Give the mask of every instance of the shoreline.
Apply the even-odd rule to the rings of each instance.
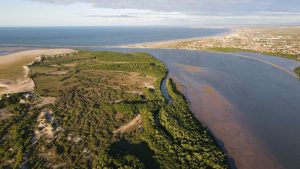
[[[0,73],[1,71],[0,78],[0,95],[15,93],[30,91],[34,90],[35,85],[33,81],[29,76],[30,71],[29,67],[38,57],[42,55],[53,56],[57,55],[73,53],[77,51],[76,50],[70,49],[41,49],[37,50],[28,50],[9,54],[0,56],[0,66],[1,64]]]
[[[144,120],[148,122],[143,125],[146,134],[150,136],[149,138],[141,136],[146,143],[151,146],[146,145],[147,148],[162,157],[152,160],[163,166],[174,166],[177,162],[183,166],[190,166],[190,164],[194,164],[194,166],[208,166],[222,168],[228,168],[228,164],[227,155],[215,139],[210,132],[207,135],[207,130],[201,125],[197,126],[197,124],[201,124],[190,110],[186,99],[182,93],[177,88],[176,84],[168,80],[165,85],[167,92],[174,101],[174,104],[168,105],[163,98],[160,99],[160,92],[162,93],[162,81],[168,77],[167,66],[160,60],[150,60],[150,63],[155,63],[161,67],[153,70],[158,70],[161,72],[154,71],[158,81],[154,82],[156,87],[153,89],[159,93],[151,96],[151,98],[158,98],[157,102],[153,102],[160,106],[156,108],[151,99],[147,107],[152,111],[144,111],[143,107],[139,108],[135,113],[143,113],[135,117],[134,121]],[[165,144],[172,149],[165,149],[168,150],[178,150],[175,155],[172,151],[166,151],[160,147],[161,144]],[[49,78],[48,80],[43,82],[43,83],[47,82],[48,86],[43,89],[53,87],[53,79]],[[73,106],[73,102],[68,101],[64,94],[58,97],[58,99],[66,100],[66,102]],[[192,158],[189,162],[185,162],[186,156],[180,156],[180,154],[190,154]],[[102,91],[95,91],[93,87],[89,89],[95,94],[95,98],[99,99],[99,93]],[[128,120],[123,120],[108,129],[114,129]],[[59,103],[53,110],[64,110],[65,107],[60,107]],[[159,116],[165,114],[173,114],[178,118],[173,118],[169,116]],[[176,140],[187,140],[186,144],[177,143]],[[69,82],[81,80],[83,76],[79,76]],[[119,65],[120,61],[117,57],[112,61]],[[128,71],[117,70],[116,73],[123,72],[126,77]],[[80,88],[88,97],[92,96],[82,88]],[[64,62],[56,62],[54,63],[63,67]],[[41,66],[35,64],[30,68],[36,72],[35,66]],[[125,103],[117,103],[120,104],[124,104],[124,106],[137,106]],[[100,83],[95,82],[93,83],[89,83],[98,87]],[[54,64],[46,62],[44,66],[46,65],[50,67]],[[63,121],[61,116],[57,116],[57,121]],[[211,152],[209,157],[201,154],[206,153]],[[98,79],[102,72],[98,72],[100,74],[93,76]],[[110,84],[104,81],[103,86],[109,86]],[[66,88],[63,92],[67,93],[70,91]],[[120,85],[124,84],[121,78],[120,81],[119,79]],[[111,141],[111,136],[108,134],[107,138]],[[47,76],[47,74],[43,74],[42,71],[40,76]],[[94,56],[89,59],[94,62]],[[75,59],[69,63],[77,62],[75,57]],[[131,69],[134,71],[140,71],[140,69]],[[141,56],[143,60],[142,65],[143,65],[145,57]],[[90,72],[94,71],[93,67],[91,67]],[[194,144],[195,141],[199,141],[199,144]],[[107,112],[110,114],[117,113],[115,112]],[[39,85],[39,81],[37,81],[37,89]],[[184,121],[176,120],[178,119],[185,119]],[[166,161],[166,155],[170,153]],[[96,57],[100,57],[103,55],[96,55]],[[89,106],[93,106],[93,104],[86,104]],[[188,130],[191,128],[196,129],[197,130]],[[113,140],[112,144],[118,141]],[[151,144],[157,141],[158,144]],[[132,60],[132,56],[127,58]],[[137,62],[132,62],[133,66]],[[104,99],[103,103],[108,103]],[[72,118],[72,113],[68,115]],[[109,56],[107,60],[108,62],[110,60]],[[142,161],[143,164],[149,164]],[[60,105],[64,106],[65,102]],[[82,130],[79,125],[78,129]],[[148,54],[144,56],[150,57]],[[116,70],[112,66],[112,70]],[[106,70],[105,68],[98,70]],[[115,85],[115,81],[111,84]],[[86,102],[90,100],[82,100]],[[60,78],[55,79],[60,81]],[[98,116],[98,113],[93,115]],[[97,62],[101,64],[104,62]],[[60,87],[63,91],[62,85]],[[75,100],[78,98],[71,98]],[[183,125],[176,125],[181,123]],[[119,55],[123,57],[125,55]],[[41,94],[38,91],[37,94]],[[178,106],[181,108],[178,110]],[[152,155],[148,157],[152,158]],[[202,148],[204,145],[205,149]],[[79,156],[80,154],[75,153]],[[165,162],[168,160],[169,163]],[[104,52],[103,54],[108,54]],[[174,128],[177,130],[172,130]]]
[[[280,164],[265,147],[263,143],[256,137],[249,132],[250,131],[246,124],[240,125],[240,123],[236,123],[239,117],[232,115],[232,112],[238,113],[234,106],[214,88],[210,85],[207,84],[201,85],[189,78],[184,78],[180,78],[175,81],[181,83],[185,83],[184,88],[185,92],[183,92],[184,96],[189,102],[190,109],[194,114],[200,122],[204,123],[215,138],[218,144],[227,155],[229,164],[232,169],[240,168],[263,168],[265,167],[258,167],[254,165],[253,161],[257,162],[261,162],[260,158],[267,159],[265,164],[262,166],[269,166],[265,168],[282,168]],[[231,138],[241,138],[241,141],[229,139]],[[259,153],[259,155],[255,155],[255,153]],[[197,93],[201,93],[200,95],[195,94]]]
[[[166,82],[168,79],[172,79],[179,93],[184,99],[188,104],[189,108],[189,110],[200,125],[204,127],[208,132],[208,133],[215,143],[222,151],[226,156],[226,160],[229,167],[229,169],[237,169],[236,161],[235,160],[230,154],[227,148],[222,140],[218,137],[217,136],[208,125],[201,120],[197,118],[197,114],[195,110],[191,110],[193,109],[191,102],[192,103],[190,99],[186,93],[188,90],[184,84],[178,79],[174,76],[172,76],[168,73],[163,80],[161,84],[161,91],[166,90],[167,97],[165,94],[163,94],[165,98],[168,97],[169,97],[168,101],[168,105],[172,104],[173,100],[173,99],[169,94],[167,89]],[[182,91],[178,90],[178,86],[182,86],[184,91]]]
[[[198,37],[193,38],[179,39],[163,41],[149,42],[133,44],[117,46],[112,46],[115,47],[121,48],[154,49],[176,49],[181,50],[200,51],[216,53],[229,54],[250,59],[265,63],[277,68],[291,75],[300,80],[300,65],[295,67],[292,72],[285,69],[280,66],[266,60],[254,57],[251,57],[240,54],[237,52],[247,52],[256,53],[269,56],[284,58],[294,60],[300,62],[300,55],[293,54],[273,52],[271,51],[263,51],[240,48],[241,47],[215,47],[211,48],[201,47],[202,46],[197,47],[189,46],[189,44],[193,43],[197,43],[197,41],[207,41],[206,43],[213,40],[219,40],[223,39],[223,41],[232,36],[237,36],[238,33],[245,33],[245,30],[254,29],[271,29],[264,27],[256,27],[252,28],[246,27],[234,27],[228,29],[230,31],[210,36]],[[296,27],[285,27],[288,28],[298,28]],[[274,27],[277,28],[286,28],[284,27]],[[241,37],[243,36],[239,35],[241,39]]]
[[[191,38],[170,40],[164,41],[149,42],[115,46],[121,48],[151,48],[168,49],[191,50],[207,51],[226,52],[237,52],[241,51],[259,53],[267,55],[276,56],[282,57],[295,60],[300,61],[300,48],[295,47],[300,41],[298,34],[300,31],[300,27],[229,27],[229,31],[222,33],[210,36],[197,37]]]
[[[227,151],[225,146],[221,143],[223,143],[222,141],[224,140],[219,141],[219,138],[214,135],[213,132],[212,132],[210,133],[215,140],[218,146],[222,148],[224,154],[225,153],[227,156],[228,154],[228,159],[227,159],[229,164],[233,165],[234,163],[234,166],[235,166],[235,162],[234,159],[229,158],[231,157],[228,153],[228,151]],[[188,101],[188,97],[181,92],[179,93],[182,93],[186,100],[187,99]],[[212,131],[211,129],[209,126],[208,130],[211,131]],[[190,109],[193,113],[195,112],[191,110],[191,107]],[[203,121],[198,120],[201,122]],[[24,69],[26,69],[25,66]],[[231,168],[236,168],[234,167],[233,167]]]
[[[213,35],[208,35],[200,37],[189,38],[185,38],[169,40],[155,41],[151,42],[137,43],[122,45],[109,46],[105,46],[105,47],[122,48],[152,48],[154,47],[152,46],[157,46],[169,44],[174,43],[178,43],[191,41],[195,41],[207,38],[211,38],[220,37],[234,33],[236,30],[236,28],[228,28],[227,27],[228,31],[221,33],[220,33]],[[158,48],[159,47],[155,47],[153,48]],[[165,49],[167,49],[166,47]]]

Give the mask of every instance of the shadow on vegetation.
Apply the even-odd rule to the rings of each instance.
[[[154,154],[148,146],[149,145],[145,142],[142,142],[137,144],[133,144],[128,141],[128,140],[123,139],[119,141],[112,144],[109,149],[109,154],[113,156],[128,154],[136,156],[144,165],[146,169],[152,169],[159,168],[159,165],[155,159],[153,158]]]
[[[229,155],[227,150],[225,146],[223,141],[214,136],[210,130],[209,131],[210,134],[217,143],[221,148],[223,152],[227,155],[227,159],[229,166],[230,169],[238,169],[233,158],[230,156]]]

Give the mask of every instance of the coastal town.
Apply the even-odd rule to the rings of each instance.
[[[285,56],[291,55],[296,59],[300,59],[300,27],[276,27],[271,28],[267,27],[261,28],[253,28],[233,28],[231,32],[229,33],[217,36],[205,38],[197,40],[177,41],[166,43],[153,44],[149,45],[145,45],[145,47],[168,48],[184,49],[193,50],[211,50],[226,49],[229,51],[245,50],[273,54],[281,54]]]

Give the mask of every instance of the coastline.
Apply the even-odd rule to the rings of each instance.
[[[161,91],[166,90],[166,94],[163,94],[164,96],[168,101],[168,106],[172,104],[173,100],[173,99],[168,93],[166,81],[171,80],[172,80],[175,85],[177,89],[178,94],[182,97],[183,97],[184,101],[188,104],[189,108],[189,110],[194,118],[200,126],[203,126],[207,131],[210,136],[214,141],[215,143],[222,151],[226,156],[226,162],[230,169],[237,169],[237,166],[234,158],[230,155],[228,150],[223,141],[215,135],[211,128],[209,128],[209,126],[199,119],[198,120],[196,112],[195,110],[191,110],[193,109],[191,100],[189,100],[188,95],[184,93],[188,91],[185,85],[178,79],[174,76],[167,74],[163,80],[161,84]],[[182,89],[180,91],[179,89],[181,85]],[[169,97],[168,99],[166,98]]]
[[[76,50],[70,49],[40,49],[38,50],[30,50],[18,52],[0,56],[0,87],[1,87],[0,91],[0,95],[6,94],[23,92],[27,91],[31,91],[34,89],[35,85],[32,79],[28,77],[30,70],[28,66],[30,66],[38,57],[42,55],[53,56],[62,54],[66,54],[76,52]]]
[[[196,72],[200,71],[198,70],[196,70],[192,67],[190,67],[190,69],[187,67],[182,66],[184,65],[178,65],[185,69],[187,69],[187,71]],[[222,145],[222,142],[218,142],[218,144],[220,147],[224,147]],[[223,152],[227,154],[226,150],[225,152],[223,148]],[[183,96],[186,98],[187,98],[187,96]],[[216,138],[217,140],[219,139],[217,138]],[[214,136],[214,138],[215,138],[215,137]],[[228,157],[229,157],[229,156],[228,155]],[[228,160],[229,160],[229,159],[228,158]]]
[[[238,46],[240,44],[236,44],[231,47],[219,47],[220,43],[224,44],[228,43],[229,39],[238,39],[242,41],[243,37],[247,33],[254,33],[258,30],[266,31],[270,31],[271,37],[265,39],[271,39],[271,43],[273,38],[284,37],[288,38],[289,34],[281,33],[282,35],[274,33],[276,29],[296,29],[299,27],[276,27],[272,28],[264,27],[237,27],[235,28],[230,28],[228,32],[221,33],[216,35],[200,37],[183,39],[179,39],[166,41],[148,42],[144,43],[115,46],[121,48],[139,48],[162,49],[170,49],[189,50],[193,50],[218,53],[226,54],[230,54],[242,57],[245,57],[269,64],[278,68],[299,79],[300,79],[300,66],[294,68],[293,72],[290,72],[279,66],[262,59],[245,56],[234,52],[249,52],[278,57],[289,59],[297,61],[300,61],[300,48],[298,54],[293,52],[289,53],[278,52],[264,49],[263,51],[258,50],[245,48]],[[253,40],[253,42],[249,42],[255,44],[256,48],[258,44],[263,45],[258,41]],[[290,47],[286,45],[287,46],[278,46],[281,48],[286,47],[288,51]],[[253,39],[259,39],[260,34],[258,34],[258,37],[253,37]],[[293,39],[296,44],[299,39],[295,38],[297,39]],[[281,41],[273,43],[275,44]],[[247,38],[246,42],[249,41]],[[263,38],[260,40],[264,40]],[[200,42],[200,44],[197,43]]]
[[[241,168],[249,169],[256,168],[281,168],[281,164],[273,157],[260,140],[248,131],[247,125],[239,123],[241,117],[237,117],[239,113],[231,102],[210,85],[207,84],[201,85],[194,81],[193,79],[180,77],[181,78],[175,78],[177,83],[184,84],[184,96],[189,103],[190,110],[198,120],[200,122],[207,127],[211,135],[216,141],[218,145],[227,156],[228,163],[232,169]],[[262,158],[267,161],[259,167],[255,166],[255,163],[260,163]],[[181,65],[175,65],[181,69],[185,69],[186,73],[191,71],[186,69]],[[241,138],[236,141],[230,138]],[[192,73],[203,74],[200,72],[193,72]]]
[[[179,65],[176,66],[180,66],[187,71],[198,73],[202,71],[201,69],[197,69],[196,67],[188,67],[179,64]],[[211,50],[198,50],[201,51],[205,51],[215,53],[221,53],[225,55],[235,55],[239,57],[238,55],[242,55],[244,55],[239,53],[223,52]],[[273,65],[273,63],[267,63],[268,61],[269,60],[265,60],[261,61],[254,57],[255,58],[250,58],[247,56],[245,57],[251,59],[261,62],[271,65],[272,67]],[[28,74],[27,71],[29,72],[28,66],[24,65],[22,68],[24,72],[25,75]],[[145,46],[140,46],[142,47],[135,46],[131,47],[125,46],[122,47],[129,48],[150,48],[152,47],[147,47],[147,45]],[[218,35],[202,37],[200,39],[203,39],[207,37],[212,37],[210,38],[221,36],[227,35],[226,34],[225,32],[224,35]],[[284,68],[280,68],[280,64],[279,67],[277,65],[273,66],[275,67],[284,71],[288,71]],[[172,43],[174,42],[169,42],[172,41],[177,41],[175,40],[171,40],[169,41],[159,41],[161,42]],[[222,148],[222,141],[224,140],[221,140],[219,144]],[[221,123],[220,124],[220,130],[223,130]],[[188,42],[188,39],[177,39],[179,40],[183,40],[183,41],[187,40]],[[187,95],[183,95],[187,98],[185,99],[190,99]],[[144,43],[147,44],[149,43],[151,45],[151,43],[157,43],[155,42],[148,42],[148,43]],[[199,40],[199,39],[200,38],[194,39],[196,38],[189,38],[191,39]],[[0,86],[0,93],[2,89],[0,84]],[[246,50],[242,50],[242,49],[239,51],[248,51]],[[192,50],[197,50],[195,49],[189,49]],[[262,52],[258,52],[256,53],[260,53]],[[1,83],[1,79],[0,77],[0,81]],[[6,81],[10,83],[12,82]],[[208,99],[204,97],[206,100]],[[291,74],[293,77],[294,75]],[[198,111],[201,110],[200,108]],[[226,150],[225,153],[227,154]],[[233,32],[228,33],[229,34]],[[27,77],[29,77],[28,76],[24,76]],[[209,129],[211,129],[210,126]],[[217,138],[216,138],[217,140],[219,139]],[[116,46],[119,47],[121,46]],[[2,57],[1,55],[0,58]],[[183,93],[185,92],[180,92]],[[249,50],[248,52],[250,52]],[[264,54],[263,52],[262,54]],[[245,56],[241,56],[243,57]],[[287,73],[289,74],[291,73]],[[24,79],[26,79],[25,77]],[[7,85],[6,83],[5,85]],[[300,74],[299,75],[300,77]]]
[[[191,41],[195,41],[207,38],[218,37],[220,37],[234,33],[236,30],[236,28],[228,28],[228,31],[226,32],[220,33],[213,35],[209,35],[200,37],[188,38],[177,39],[169,40],[158,41],[150,42],[138,43],[122,45],[112,46],[107,46],[105,47],[123,48],[160,48],[157,46],[160,46],[175,43],[187,42]]]
[[[181,159],[179,164],[185,165],[189,167],[193,165],[192,169],[202,165],[205,166],[210,166],[213,168],[228,168],[227,155],[222,151],[221,147],[205,126],[203,129],[202,123],[196,119],[193,113],[189,110],[188,102],[182,93],[178,90],[176,86],[168,80],[166,86],[168,93],[174,101],[173,104],[166,104],[162,98],[163,104],[160,105],[163,107],[158,107],[159,114],[155,111],[146,111],[141,108],[142,111],[136,111],[143,114],[137,116],[134,120],[138,121],[140,120],[144,121],[149,120],[149,123],[144,123],[143,125],[147,134],[154,134],[153,137],[149,137],[148,143],[150,150],[157,151],[158,157],[162,156],[156,161],[161,162],[162,166],[166,166],[168,165],[173,166],[177,161],[173,159],[174,155],[170,150],[170,156],[165,156],[167,151],[163,151],[160,154],[161,147],[156,147],[157,145],[166,144],[175,148],[182,147],[178,150],[179,154],[187,154],[193,156],[189,161],[191,162],[185,162],[186,156],[182,156],[178,155],[178,159]],[[163,83],[162,80],[168,77],[166,65],[161,61],[155,63],[162,65],[161,69],[155,69],[158,70],[162,70],[160,75],[156,72],[155,72],[161,85]],[[47,85],[53,87],[52,80],[50,77]],[[40,66],[39,64],[35,64],[30,68],[35,72],[35,66]],[[187,140],[186,144],[182,144],[176,141]],[[167,114],[176,115],[176,119],[170,116],[163,116]],[[119,65],[118,58],[112,60]],[[56,116],[57,121],[61,121],[60,116]],[[202,155],[210,152],[210,156]],[[51,67],[52,63],[48,63],[48,68]],[[178,120],[177,119],[184,119],[184,123]],[[163,86],[157,86],[157,91]],[[98,69],[101,70],[106,70],[106,67]],[[157,141],[162,144],[153,144]],[[194,144],[195,141],[199,141],[199,144]],[[42,76],[48,76],[44,74],[38,73]],[[93,84],[98,87],[98,83],[97,82]],[[149,107],[154,106],[150,102]],[[120,69],[115,73],[120,73]],[[99,79],[99,75],[94,77]],[[82,101],[86,103],[88,99]],[[169,142],[169,138],[174,141]],[[92,91],[94,94],[99,92]],[[37,80],[37,89],[39,83]],[[129,106],[128,102],[124,104]],[[57,65],[64,66],[58,63],[57,63]],[[110,84],[104,83],[105,86]],[[74,114],[67,113],[71,116]],[[91,67],[91,71],[93,71],[93,67]],[[110,70],[114,70],[113,66]],[[122,80],[118,82],[124,83]],[[161,95],[153,95],[157,97]],[[90,106],[94,104],[86,104]],[[206,150],[202,150],[204,146]],[[195,130],[188,130],[192,128]],[[35,80],[34,76],[32,80]],[[157,82],[156,85],[160,85]],[[64,91],[68,93],[68,90]],[[117,104],[123,104],[121,102]],[[62,105],[66,105],[63,102]],[[113,114],[110,111],[109,114]],[[171,130],[175,128],[177,130]],[[99,96],[96,96],[97,99]]]

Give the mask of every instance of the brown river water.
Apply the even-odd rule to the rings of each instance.
[[[282,58],[262,55],[253,53],[249,53],[229,54],[197,51],[173,50],[143,49],[113,49],[125,52],[142,51],[150,53],[167,64],[169,71],[169,76],[175,78],[177,82],[184,86],[184,93],[190,103],[190,107],[196,117],[208,127],[229,156],[230,160],[231,168],[248,169],[275,169],[279,168],[296,169],[300,167],[300,106],[299,102],[300,98],[300,81],[293,74],[293,67],[300,66],[299,62]]]

